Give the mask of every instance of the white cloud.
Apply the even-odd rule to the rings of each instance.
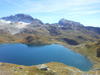
[[[28,13],[26,12],[33,13],[54,13],[59,12],[70,13],[83,14],[81,15],[85,14],[84,15],[88,14],[92,14],[99,13],[100,11],[98,10],[94,10],[98,7],[95,6],[95,4],[100,3],[100,0],[40,0],[36,1],[32,0],[19,0],[21,1],[15,0],[4,0],[7,2],[13,5],[15,5],[13,6],[20,8],[18,10],[16,9],[17,12],[21,12]]]
[[[21,1],[15,0],[4,0],[7,1],[9,3],[10,3],[18,7],[20,7],[21,10],[19,11],[30,12],[34,12],[32,13],[37,12],[54,12],[64,10],[74,9],[78,9],[78,7],[92,4],[96,3],[100,3],[100,0],[42,0],[38,1],[28,0],[19,0]]]
[[[100,10],[92,10],[90,11],[83,11],[72,13],[73,14],[78,14],[82,16],[87,15],[100,14]]]

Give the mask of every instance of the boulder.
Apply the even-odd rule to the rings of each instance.
[[[44,71],[48,71],[49,69],[47,65],[43,64],[37,66],[38,68],[39,69]]]

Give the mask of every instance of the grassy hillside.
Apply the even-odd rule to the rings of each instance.
[[[43,35],[45,36],[41,35],[31,34],[25,34],[27,33],[13,35],[3,34],[0,35],[0,43],[21,43],[34,45],[38,45],[51,44],[55,43],[63,45],[66,47],[67,47],[87,57],[94,63],[93,70],[92,72],[92,70],[88,72],[83,72],[75,68],[67,66],[63,64],[55,63],[51,63],[45,64],[52,70],[48,71],[43,71],[39,70],[36,66],[25,66],[10,64],[1,63],[0,68],[1,71],[0,72],[5,72],[3,71],[7,70],[7,75],[23,75],[21,74],[26,75],[72,75],[76,73],[76,75],[88,74],[95,75],[97,71],[98,75],[100,73],[99,68],[100,70],[100,58],[98,57],[97,56],[97,50],[99,50],[100,48],[100,40],[97,39],[86,35],[82,35],[82,33],[76,34],[74,34],[70,32],[68,34],[64,35],[50,36],[52,35]]]
[[[88,42],[77,46],[71,47],[71,48],[77,52],[82,54],[89,58],[94,64],[94,68],[100,68],[100,57],[98,57],[99,55],[97,54],[100,54],[100,40],[93,42]]]

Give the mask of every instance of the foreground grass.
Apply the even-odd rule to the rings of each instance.
[[[50,62],[52,63],[43,64],[47,66],[49,70],[43,70],[39,69],[39,68],[37,65],[31,66],[16,65],[14,64],[0,63],[0,75],[99,75],[100,73],[100,71],[98,70],[91,71],[85,72],[82,71],[76,68],[72,67],[70,67],[61,63],[54,62]]]

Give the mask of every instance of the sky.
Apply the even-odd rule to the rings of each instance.
[[[0,0],[0,17],[6,17],[4,16],[14,15],[20,13],[31,15],[33,18],[37,18],[44,22],[45,23],[56,23],[62,18],[64,18],[68,20],[74,20],[72,21],[81,22],[79,23],[86,25],[84,26],[89,26],[100,27],[100,0]]]

